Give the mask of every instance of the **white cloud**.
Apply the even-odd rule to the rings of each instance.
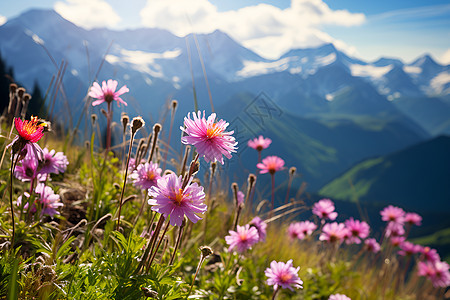
[[[5,16],[0,15],[0,26],[2,26],[5,22],[6,24],[7,18]]]
[[[443,54],[439,60],[442,63],[448,65],[446,64],[450,64],[450,48],[446,50],[444,54]]]
[[[121,19],[119,16],[107,2],[103,0],[67,0],[65,1],[59,1],[54,4],[55,11],[61,15],[61,16],[79,26],[89,29],[96,27],[114,27]]]
[[[320,26],[329,24],[343,26],[353,26],[362,24],[365,20],[365,15],[358,13],[351,13],[345,10],[332,10],[321,0],[291,0],[291,6],[285,9],[266,4],[261,4],[245,7],[231,11],[219,12],[217,8],[207,0],[174,0],[170,1],[162,0],[147,0],[146,6],[140,12],[142,24],[149,27],[164,28],[180,36],[193,32],[202,33],[208,33],[218,29],[227,33],[245,46],[266,57],[275,58],[292,48],[301,48],[315,46],[325,43],[333,42],[336,46],[349,53],[354,53],[354,48],[350,47],[343,42],[335,39],[319,29]]]

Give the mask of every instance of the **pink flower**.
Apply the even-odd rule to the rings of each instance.
[[[177,177],[176,173],[171,173],[159,179],[156,186],[152,186],[149,191],[149,195],[154,198],[148,199],[148,204],[152,206],[152,210],[161,213],[166,218],[170,217],[170,224],[173,226],[181,226],[184,216],[186,215],[188,219],[194,223],[201,219],[197,214],[202,214],[206,212],[207,208],[206,204],[204,204],[205,198],[205,194],[202,187],[197,185],[197,183],[192,183],[192,177],[189,181],[186,187],[182,189],[182,177]]]
[[[268,277],[267,282],[268,285],[273,285],[276,291],[278,287],[290,289],[293,292],[293,287],[298,288],[302,288],[303,281],[298,277],[298,272],[301,267],[294,268],[293,266],[292,259],[286,263],[273,261],[270,264],[270,268],[265,269],[265,275]]]
[[[339,243],[343,241],[344,239],[349,233],[348,229],[344,226],[346,225],[342,223],[332,222],[334,223],[329,223],[325,224],[322,230],[323,231],[321,235],[319,236],[319,240],[324,241],[331,242],[329,243],[339,242]]]
[[[231,158],[231,153],[236,152],[237,146],[236,148],[237,143],[232,135],[235,131],[225,132],[225,130],[229,124],[222,119],[215,123],[216,113],[211,114],[206,120],[205,117],[205,111],[202,118],[200,110],[197,114],[193,113],[193,121],[190,117],[190,113],[184,119],[184,124],[186,128],[180,127],[180,129],[188,135],[182,137],[182,144],[190,144],[196,147],[196,149],[200,156],[203,156],[206,162],[211,162],[219,161],[222,165],[224,163],[222,154],[229,159]]]
[[[370,238],[364,241],[365,247],[364,247],[366,251],[370,252],[375,253],[379,252],[381,248],[378,242],[373,238]]]
[[[421,251],[421,247],[420,245],[416,245],[410,242],[406,241],[400,244],[400,246],[401,250],[399,251],[398,252],[399,255],[404,256],[409,256],[417,253]]]
[[[383,209],[380,213],[383,221],[399,223],[403,224],[404,220],[403,220],[405,213],[403,209],[389,205],[389,206]]]
[[[385,236],[388,237],[395,236],[401,236],[405,234],[404,226],[400,223],[393,222],[389,222],[386,228]]]
[[[290,224],[288,228],[288,235],[292,238],[297,238],[302,240],[306,237],[312,234],[313,231],[317,229],[317,225],[312,222],[308,221],[303,221],[301,222],[295,222]]]
[[[21,161],[26,154],[32,151],[38,160],[42,160],[42,150],[37,143],[43,136],[44,130],[48,125],[44,122],[40,120],[36,117],[31,117],[30,121],[27,120],[23,121],[18,118],[14,118],[14,125],[18,133],[18,134],[6,148],[12,147],[12,153],[19,156],[17,161]]]
[[[257,229],[259,237],[259,241],[261,242],[265,241],[266,235],[267,224],[259,217],[256,216],[251,220],[249,224],[251,227],[255,227]]]
[[[229,232],[230,236],[225,236],[225,240],[228,245],[230,245],[228,249],[229,252],[236,248],[236,251],[243,254],[246,250],[250,249],[253,245],[259,241],[259,237],[257,229],[254,227],[252,227],[248,224],[244,226],[237,226],[236,232],[231,230]]]
[[[262,174],[267,173],[274,174],[278,171],[284,169],[284,160],[276,156],[268,156],[262,160],[262,163],[257,163],[257,168],[261,169],[260,173]]]
[[[410,225],[414,225],[419,226],[421,225],[422,217],[416,213],[406,213],[404,217],[404,222]]]
[[[329,296],[328,300],[350,300],[352,299],[346,296],[347,295],[339,294],[334,294]]]
[[[449,265],[445,262],[439,261],[434,262],[418,262],[418,275],[426,277],[432,281],[434,287],[438,288],[439,286],[444,288],[450,285],[450,278]]]
[[[41,164],[42,168],[40,169],[39,173],[44,174],[54,173],[55,174],[64,173],[67,168],[67,166],[69,163],[66,156],[61,152],[57,152],[54,150],[49,151],[48,148],[44,148],[43,151],[43,161]]]
[[[245,196],[243,192],[242,191],[238,191],[237,194],[237,206],[240,206],[244,204]]]
[[[349,231],[349,237],[347,241],[349,243],[353,243],[360,244],[361,240],[359,239],[364,239],[368,237],[370,229],[370,227],[366,222],[362,222],[358,220],[355,220],[352,218],[349,219],[344,222],[346,226]]]
[[[102,87],[95,81],[92,86],[88,95],[93,98],[98,99],[92,103],[92,106],[96,106],[104,102],[110,104],[113,100],[117,101],[117,104],[120,108],[120,102],[126,106],[128,104],[119,97],[130,90],[125,85],[118,90],[117,92],[115,91],[117,87],[118,83],[116,80],[109,79],[107,82],[103,81],[102,83]]]
[[[329,219],[332,221],[336,219],[338,214],[336,213],[338,212],[334,212],[335,207],[333,202],[329,199],[322,199],[314,204],[312,211],[313,213],[323,219]]]
[[[272,140],[268,138],[264,138],[261,134],[259,137],[248,141],[248,146],[258,151],[262,151],[264,149],[268,148],[272,141]]]
[[[400,246],[406,239],[405,237],[401,236],[394,236],[390,238],[391,245],[395,247],[398,246]]]
[[[35,187],[35,192],[40,195],[39,201],[42,205],[42,210],[41,215],[47,214],[51,217],[52,217],[56,214],[60,214],[59,213],[56,209],[63,206],[63,203],[60,202],[60,196],[54,193],[53,189],[49,186],[45,186],[44,183],[40,183]]]
[[[157,163],[147,162],[139,165],[133,172],[129,177],[133,179],[135,187],[142,189],[148,189],[157,184],[158,179],[160,179],[162,170],[159,168]]]
[[[421,255],[420,259],[430,262],[440,261],[440,257],[436,249],[431,249],[431,248],[426,246],[421,249],[422,257]]]
[[[33,181],[36,179],[39,181],[45,181],[47,178],[47,174],[40,174],[38,171],[39,161],[36,154],[33,150],[32,144],[27,143],[24,148],[24,152],[26,153],[25,157],[22,159],[21,164],[16,166],[14,170],[14,174],[16,178],[24,182]]]

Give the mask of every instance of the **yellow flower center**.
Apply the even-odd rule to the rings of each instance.
[[[217,123],[213,123],[213,125],[207,129],[206,135],[207,133],[207,138],[212,138],[217,136],[221,136],[222,131],[221,128],[217,127]]]
[[[181,205],[183,201],[184,196],[183,193],[183,189],[180,188],[177,193],[176,191],[175,194],[175,198],[174,200],[177,205]]]
[[[30,135],[35,133],[38,129],[40,127],[45,127],[48,125],[44,122],[43,122],[39,124],[39,121],[37,117],[34,117],[32,116],[30,121],[26,120],[24,122],[23,127],[23,131]]]
[[[287,281],[291,280],[292,276],[292,274],[285,273],[281,275],[280,278],[282,282],[289,282]]]

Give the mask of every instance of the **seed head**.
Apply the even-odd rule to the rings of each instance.
[[[142,119],[143,118],[139,116],[132,119],[132,126],[131,128],[132,134],[136,133],[137,131],[145,125],[145,121]]]

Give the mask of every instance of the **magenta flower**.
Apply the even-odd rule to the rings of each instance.
[[[400,245],[401,250],[399,251],[398,252],[399,255],[404,256],[410,256],[412,255],[420,252],[422,247],[419,245],[417,245],[407,241],[402,242]]]
[[[256,228],[258,232],[259,240],[257,240],[261,242],[265,241],[266,235],[267,224],[259,217],[255,216],[250,222],[249,225]]]
[[[203,187],[197,185],[197,183],[192,183],[192,177],[189,181],[187,185],[183,190],[182,185],[182,177],[177,177],[176,173],[171,173],[159,179],[156,186],[152,186],[149,191],[149,195],[154,198],[148,199],[148,204],[152,206],[152,210],[162,214],[166,218],[170,217],[170,224],[173,226],[181,226],[185,214],[188,219],[194,223],[201,219],[197,214],[202,214],[206,212],[207,208],[205,202],[205,195]]]
[[[258,151],[262,151],[264,149],[268,148],[272,141],[270,138],[264,138],[261,134],[259,137],[248,141],[248,146]]]
[[[340,243],[341,242],[348,236],[349,232],[347,228],[346,229],[345,224],[341,223],[333,222],[334,223],[329,223],[325,224],[322,230],[322,234],[319,236],[319,240],[322,241],[326,241],[330,243],[338,242]]]
[[[250,248],[259,241],[258,231],[256,227],[252,227],[248,224],[244,226],[238,226],[236,231],[229,230],[229,236],[225,236],[225,241],[229,246],[228,251],[231,252],[234,248],[239,253],[243,253]]]
[[[349,236],[347,240],[348,243],[353,243],[360,244],[361,240],[359,239],[364,239],[368,237],[370,229],[370,227],[367,223],[363,221],[355,220],[351,218],[345,221],[346,226],[349,231]]]
[[[257,168],[261,169],[260,173],[262,174],[267,173],[274,174],[278,171],[284,169],[284,164],[285,164],[284,160],[276,156],[268,156],[262,160],[262,163],[257,163]]]
[[[55,174],[64,173],[67,168],[67,166],[69,163],[66,156],[61,152],[57,152],[54,150],[49,151],[48,148],[44,148],[43,151],[43,160],[41,164],[41,168],[39,171],[40,174],[46,174],[53,173]]]
[[[237,206],[240,206],[244,204],[245,196],[243,192],[242,191],[238,191],[237,194]]]
[[[403,209],[389,205],[389,206],[383,209],[380,213],[383,221],[399,223],[403,224],[404,220],[403,219],[405,215],[405,213]]]
[[[163,171],[159,168],[157,163],[147,162],[146,163],[138,165],[137,169],[133,171],[133,173],[129,177],[133,179],[135,187],[142,189],[148,189],[153,186],[157,185],[157,180],[161,178],[161,173]]]
[[[400,223],[393,222],[389,222],[386,228],[385,236],[388,237],[395,236],[401,236],[405,234],[404,226]]]
[[[197,114],[193,113],[193,121],[190,117],[190,112],[184,119],[185,128],[181,127],[179,128],[188,135],[182,137],[182,144],[190,144],[196,147],[196,149],[200,156],[204,158],[206,162],[213,162],[217,161],[224,165],[223,155],[229,159],[231,158],[231,153],[236,152],[237,146],[236,148],[237,143],[232,135],[235,131],[225,132],[225,131],[229,124],[222,119],[215,123],[216,113],[211,114],[206,120],[204,111],[202,116],[199,110]]]
[[[268,278],[266,284],[274,286],[275,291],[280,287],[289,289],[293,292],[293,287],[298,288],[302,288],[303,281],[299,278],[298,273],[300,267],[294,268],[293,266],[292,259],[286,263],[273,261],[270,264],[270,268],[265,269],[265,274]]]
[[[28,202],[30,197],[30,194],[26,192],[24,192],[24,195],[19,196],[16,202],[16,205],[21,208],[22,202],[25,196],[25,203],[23,208],[24,210],[28,210],[29,204]],[[36,212],[36,206],[37,205],[33,204],[31,209],[29,211],[33,213]]]
[[[317,225],[312,222],[308,221],[302,221],[300,222],[294,222],[290,224],[287,231],[288,231],[288,235],[292,238],[297,238],[302,240],[306,238],[307,236],[311,235],[313,231],[317,229]]]
[[[422,254],[420,258],[421,259],[425,261],[432,262],[440,261],[440,257],[436,249],[431,249],[431,248],[426,246],[426,247],[421,248],[421,252]]]
[[[339,294],[334,294],[329,296],[328,300],[350,300],[352,299],[346,296],[347,295]]]
[[[31,144],[26,144],[25,149],[26,154],[21,163],[21,164],[16,166],[14,170],[14,174],[16,178],[24,182],[33,181],[36,179],[39,181],[45,181],[47,178],[47,174],[40,174],[38,171],[39,162],[36,156],[36,154],[33,150]]]
[[[332,221],[336,219],[338,214],[336,213],[338,212],[334,212],[335,207],[333,202],[329,199],[322,199],[314,204],[312,211],[313,213],[323,219],[329,219]]]
[[[370,238],[364,241],[365,246],[364,247],[366,251],[370,252],[375,253],[379,252],[381,248],[379,243],[373,238]]]
[[[35,187],[35,192],[40,195],[40,199],[37,201],[41,203],[42,207],[41,215],[45,214],[51,216],[49,217],[53,217],[55,214],[59,214],[59,213],[56,209],[63,206],[63,203],[60,202],[60,196],[54,193],[53,189],[49,186],[45,186],[44,183],[40,183]]]
[[[120,98],[121,95],[129,91],[126,85],[120,88],[117,92],[115,91],[117,87],[118,83],[116,80],[109,79],[107,82],[103,81],[102,83],[102,87],[95,81],[90,89],[89,96],[98,100],[92,102],[92,106],[96,106],[104,102],[110,104],[113,100],[117,101],[117,104],[120,108],[120,102],[126,106],[128,104]]]
[[[404,221],[406,224],[419,226],[421,225],[422,217],[416,213],[406,213],[404,217]]]
[[[445,262],[439,261],[434,262],[418,262],[418,275],[427,277],[428,279],[432,281],[434,287],[438,288],[440,287],[444,288],[450,285],[450,278],[449,265]]]

